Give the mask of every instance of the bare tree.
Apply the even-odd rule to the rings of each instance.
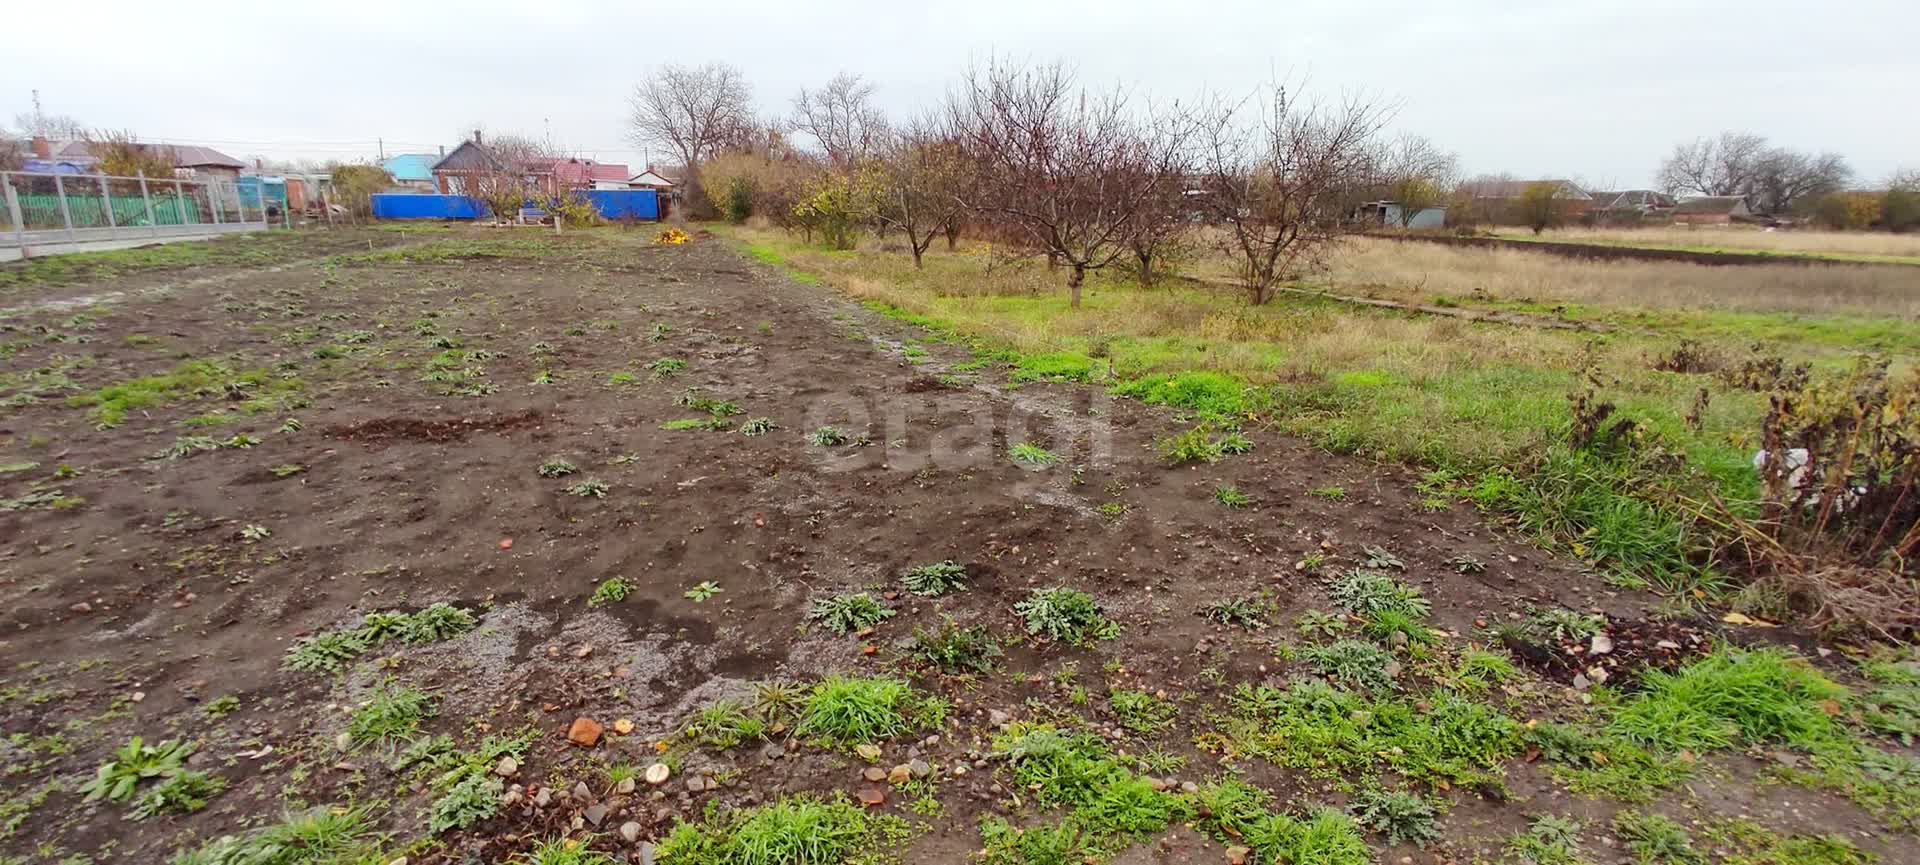
[[[923,266],[923,255],[937,236],[949,233],[966,214],[965,185],[969,175],[964,154],[958,140],[927,122],[892,137],[872,165],[877,177],[879,203],[874,214],[885,228],[900,231],[907,237],[916,269]]]
[[[1189,201],[1187,181],[1192,161],[1189,154],[1182,162],[1178,171],[1164,172],[1157,182],[1147,184],[1140,194],[1145,198],[1136,229],[1128,234],[1127,246],[1133,256],[1137,281],[1144,286],[1152,286],[1162,270],[1189,256],[1198,245],[1193,218],[1195,211]]]
[[[887,122],[884,114],[872,105],[873,86],[858,75],[842,72],[817,91],[802,89],[794,99],[790,122],[791,128],[812,138],[834,167],[844,169],[859,164],[887,143]]]
[[[47,114],[36,107],[34,111],[15,114],[13,120],[14,126],[22,137],[41,137],[53,140],[77,140],[85,138],[89,130],[87,126],[72,116],[61,114]]]
[[[1834,153],[1811,154],[1770,145],[1765,137],[1749,133],[1728,133],[1679,145],[1661,166],[1658,178],[1668,192],[1690,192],[1702,195],[1743,196],[1754,210],[1763,213],[1782,213],[1844,187],[1852,178],[1852,169],[1843,157]]]
[[[1068,284],[1072,305],[1078,308],[1086,273],[1107,267],[1129,250],[1129,242],[1141,229],[1155,189],[1182,173],[1193,123],[1180,112],[1134,111],[1123,92],[1093,93],[1077,88],[1071,73],[1060,64],[1026,67],[996,62],[971,70],[947,105],[948,120],[961,141],[975,173],[965,192],[969,209],[995,223],[1018,242],[1069,268]]]
[[[1401,228],[1407,228],[1419,212],[1443,202],[1458,173],[1457,157],[1422,136],[1408,134],[1402,136],[1389,147],[1384,158],[1383,175],[1386,196],[1399,204]]]
[[[1325,106],[1304,102],[1277,86],[1271,92],[1235,105],[1221,106],[1204,126],[1197,202],[1224,231],[1217,245],[1235,260],[1237,275],[1254,305],[1268,302],[1281,282],[1322,263],[1324,254],[1353,227],[1346,217],[1355,190],[1363,188],[1375,178],[1379,158],[1375,140],[1386,113],[1358,96]]]
[[[1763,155],[1756,169],[1751,188],[1747,192],[1750,206],[1762,213],[1776,214],[1792,212],[1802,205],[1844,188],[1854,175],[1844,157],[1834,153],[1811,154],[1794,152],[1784,148],[1773,148]]]
[[[1658,181],[1666,192],[1673,194],[1689,192],[1707,196],[1744,195],[1752,186],[1761,159],[1768,149],[1765,137],[1746,133],[1727,132],[1713,138],[1703,138],[1677,145],[1672,153],[1662,164],[1658,173]]]
[[[636,86],[631,98],[629,139],[640,146],[658,146],[676,153],[684,165],[687,201],[698,206],[706,201],[698,189],[698,166],[755,122],[750,106],[751,90],[739,69],[727,63],[712,63],[701,66],[665,65]]]

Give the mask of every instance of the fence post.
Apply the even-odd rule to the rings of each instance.
[[[11,223],[16,238],[25,256],[25,226],[16,191],[13,185],[11,176],[5,173],[0,173],[0,187],[4,187],[4,196]]]
[[[159,233],[147,180],[142,169],[138,173],[143,201],[151,235],[157,237]]]
[[[214,224],[218,227],[222,222],[222,204],[219,200],[219,181],[215,179],[210,179],[206,186],[209,197],[210,208]]]
[[[77,238],[72,221],[69,205],[66,199],[62,177],[58,172],[54,174],[56,196],[58,201],[66,233],[70,242],[77,242]]]
[[[183,184],[180,178],[176,177],[174,181],[174,187],[178,224],[184,227],[186,224],[186,216],[185,201],[183,191]],[[199,221],[196,219],[195,224]]]
[[[117,229],[117,219],[112,206],[112,202],[108,178],[104,173],[98,176],[102,197],[102,207],[105,212],[109,229]]]

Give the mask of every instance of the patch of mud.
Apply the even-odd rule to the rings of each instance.
[[[531,409],[508,414],[498,414],[477,418],[440,419],[434,420],[404,417],[386,417],[329,426],[322,431],[326,436],[371,445],[382,445],[401,440],[443,443],[460,441],[477,432],[505,432],[537,424],[545,418],[540,411]]]

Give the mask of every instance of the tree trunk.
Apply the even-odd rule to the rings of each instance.
[[[1059,256],[1057,252],[1049,251],[1047,254],[1047,259],[1049,270],[1056,270],[1059,266]]]
[[[1070,304],[1072,308],[1077,309],[1081,307],[1081,288],[1085,275],[1085,269],[1083,265],[1077,263],[1073,265],[1068,280],[1068,285],[1070,289]]]
[[[1151,287],[1154,283],[1154,273],[1152,267],[1152,255],[1150,251],[1144,250],[1135,250],[1138,261],[1138,280],[1143,287]]]
[[[918,270],[923,268],[922,259],[923,249],[919,244],[910,242],[910,247],[912,251],[913,260],[915,269]]]
[[[957,245],[957,240],[960,234],[960,226],[955,222],[947,226],[944,230],[947,250],[950,252],[955,250]]]

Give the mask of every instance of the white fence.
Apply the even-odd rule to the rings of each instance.
[[[4,196],[4,233],[0,233],[0,248],[16,250],[14,257],[113,246],[156,239],[198,237],[268,229],[270,208],[284,208],[284,204],[263,193],[268,187],[257,181],[248,184],[228,181],[0,171],[0,196]]]

